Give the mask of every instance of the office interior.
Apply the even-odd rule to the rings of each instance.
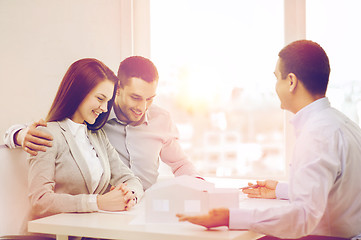
[[[80,58],[90,57],[100,59],[116,73],[120,61],[129,56],[138,55],[150,58],[158,68],[160,77],[157,95],[155,102],[169,111],[177,125],[182,145],[201,174],[223,186],[241,179],[253,180],[270,178],[287,181],[288,173],[288,160],[292,154],[293,132],[288,122],[292,115],[280,109],[274,87],[276,80],[273,74],[278,52],[285,44],[298,39],[308,39],[318,42],[330,56],[331,72],[328,94],[331,104],[361,125],[361,79],[357,72],[360,64],[361,44],[361,34],[359,30],[361,2],[357,0],[197,0],[67,0],[63,1],[35,0],[0,0],[0,94],[2,110],[0,135],[3,136],[7,128],[16,123],[29,123],[45,117],[61,80],[69,65]],[[161,164],[161,178],[171,176],[170,170]]]

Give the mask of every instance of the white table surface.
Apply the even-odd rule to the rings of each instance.
[[[263,236],[263,235],[249,231],[239,231],[229,230],[225,227],[221,227],[208,230],[203,227],[191,224],[187,222],[169,223],[146,223],[144,220],[144,200],[133,209],[127,212],[115,213],[95,212],[97,213],[63,213],[35,220],[28,222],[28,228],[29,232],[40,233],[53,234],[57,235],[58,240],[68,239],[68,236],[78,236],[111,239],[138,240],[207,240],[226,240],[257,239]],[[279,200],[254,199],[240,198],[240,207],[263,208],[288,204],[288,202]]]

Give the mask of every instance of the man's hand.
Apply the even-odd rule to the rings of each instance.
[[[34,156],[36,156],[38,151],[42,151],[45,152],[47,147],[51,147],[52,146],[52,142],[51,141],[53,140],[52,136],[46,133],[36,129],[39,126],[47,126],[47,123],[42,119],[38,121],[33,123],[29,126],[26,128],[24,128],[17,132],[14,137],[15,144],[20,145],[21,145],[24,150],[28,153]]]
[[[229,209],[225,208],[216,208],[218,209],[213,209],[208,212],[208,214],[203,215],[189,216],[182,214],[176,214],[177,218],[178,217],[179,221],[186,221],[190,222],[194,224],[203,226],[207,228],[219,227],[220,226],[225,226],[229,227]]]
[[[265,181],[257,181],[257,183],[256,187],[253,188],[243,189],[242,192],[248,195],[249,198],[258,198],[275,199],[276,197],[276,195],[275,190],[278,183],[278,181],[271,180],[267,180]],[[248,184],[251,185],[253,184]]]

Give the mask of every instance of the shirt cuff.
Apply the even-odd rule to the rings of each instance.
[[[20,124],[16,124],[16,125],[11,126],[6,132],[3,138],[5,145],[6,145],[10,148],[15,148],[20,146],[18,145],[16,145],[14,141],[14,137],[15,133],[16,133],[22,129],[27,127],[27,125]]]
[[[253,219],[253,215],[254,209],[230,209],[229,216],[229,229],[233,229],[244,230],[250,229]]]
[[[280,182],[279,182],[276,187],[275,194],[276,192],[276,198],[279,199],[289,199],[288,194],[288,183]]]
[[[91,211],[95,212],[99,211],[99,209],[97,203],[97,198],[98,194],[90,194],[89,198],[88,199],[88,207],[90,210]]]

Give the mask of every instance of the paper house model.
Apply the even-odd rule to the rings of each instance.
[[[162,182],[157,183],[147,190],[145,194],[146,208],[145,218],[146,222],[177,222],[176,213],[194,214],[201,214],[206,213],[211,209],[220,207],[235,208],[239,208],[239,189],[219,188],[215,188],[214,184],[194,177],[184,175]]]

